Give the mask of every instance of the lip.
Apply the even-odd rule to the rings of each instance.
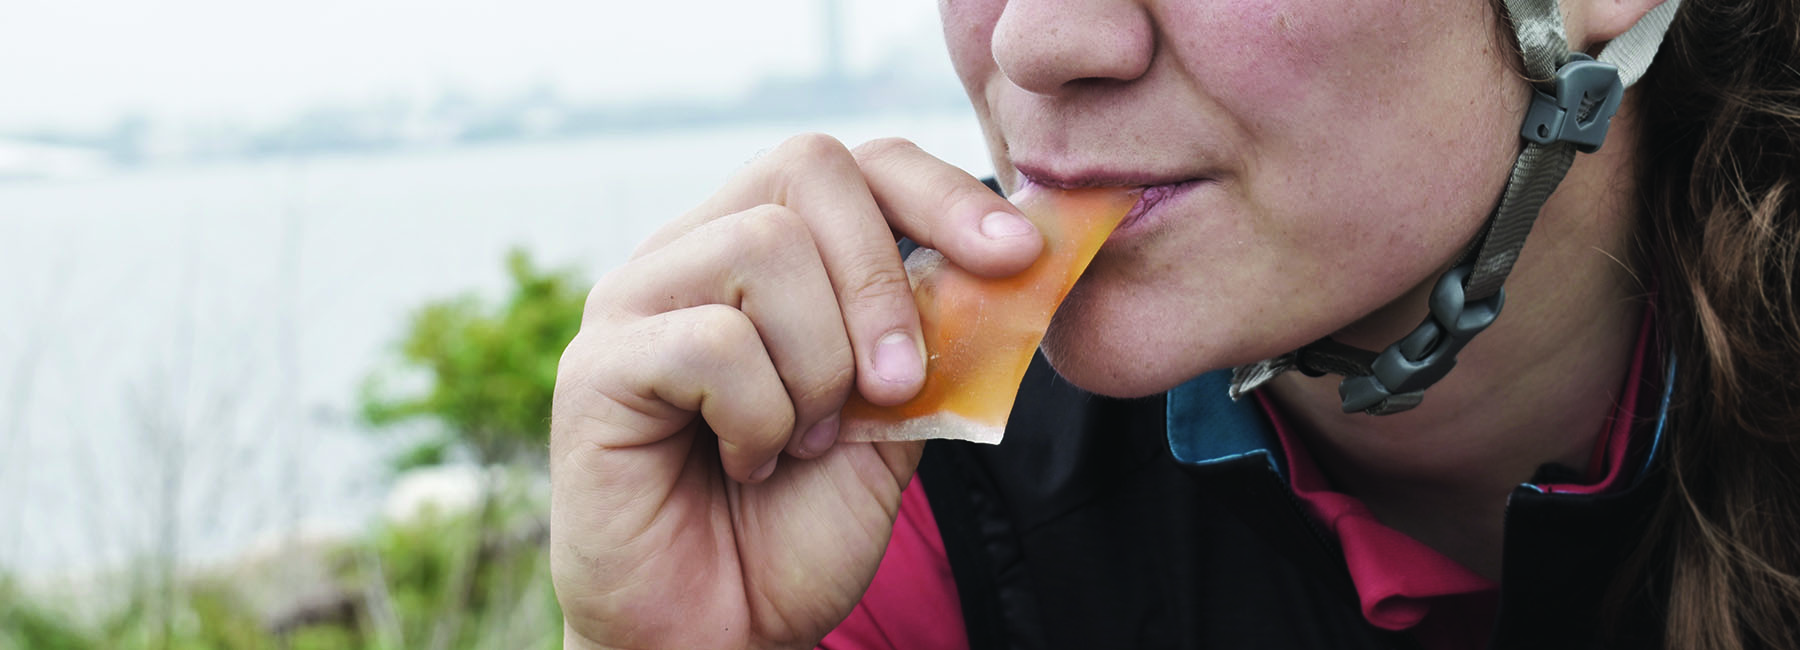
[[[1024,163],[1014,163],[1015,167],[1026,182],[1061,189],[1075,189],[1095,187],[1148,187],[1162,185],[1172,185],[1201,179],[1193,175],[1122,171],[1095,169],[1070,173],[1054,171],[1047,167]]]
[[[1153,216],[1157,206],[1198,186],[1211,179],[1201,176],[1173,174],[1143,173],[1097,170],[1075,173],[1055,173],[1043,167],[1020,163],[1015,165],[1022,179],[1022,185],[1036,185],[1061,189],[1076,189],[1098,187],[1138,188],[1142,190],[1138,201],[1115,229],[1109,241],[1128,237],[1147,221],[1146,216]]]

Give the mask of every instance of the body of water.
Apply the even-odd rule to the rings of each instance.
[[[143,554],[171,553],[190,563],[218,562],[256,543],[305,531],[355,535],[379,509],[391,481],[383,459],[398,442],[363,431],[353,415],[357,388],[369,371],[394,363],[393,348],[412,310],[427,300],[472,290],[493,297],[505,286],[504,253],[521,245],[542,264],[573,267],[590,280],[616,265],[658,225],[694,206],[742,164],[796,132],[819,129],[851,143],[892,134],[912,138],[933,153],[980,175],[992,170],[971,115],[857,118],[824,124],[774,124],[438,151],[141,170],[89,179],[0,184],[0,410],[0,570],[40,578],[118,567]]]

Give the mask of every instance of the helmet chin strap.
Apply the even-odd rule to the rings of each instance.
[[[1520,134],[1524,144],[1497,205],[1484,228],[1455,265],[1441,276],[1429,299],[1430,313],[1414,331],[1377,353],[1325,338],[1281,356],[1234,369],[1230,393],[1234,400],[1291,369],[1316,377],[1327,373],[1345,376],[1339,388],[1344,411],[1384,415],[1409,410],[1421,402],[1425,390],[1450,372],[1461,349],[1496,319],[1505,299],[1504,284],[1544,203],[1566,174],[1577,151],[1589,153],[1599,150],[1626,88],[1637,81],[1650,64],[1679,5],[1679,0],[1666,0],[1602,50],[1598,60],[1569,49],[1557,0],[1506,0],[1529,79],[1539,79]]]

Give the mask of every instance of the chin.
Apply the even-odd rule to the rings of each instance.
[[[1120,327],[1080,311],[1070,313],[1065,302],[1065,309],[1057,314],[1043,340],[1041,351],[1059,375],[1085,391],[1115,398],[1134,398],[1152,395],[1168,390],[1210,369],[1199,356],[1181,353],[1181,346],[1158,340],[1156,336],[1121,336],[1116,333],[1134,331],[1134,327]]]
[[[1164,392],[1201,374],[1254,362],[1280,354],[1311,340],[1296,332],[1273,338],[1267,330],[1221,318],[1209,318],[1199,315],[1209,311],[1202,305],[1186,302],[1171,303],[1154,294],[1131,296],[1101,290],[1090,284],[1078,284],[1055,315],[1040,348],[1058,374],[1086,392],[1117,398],[1137,398]]]
[[[1140,368],[1129,368],[1117,363],[1106,363],[1087,354],[1060,354],[1058,347],[1046,339],[1043,350],[1047,359],[1058,375],[1084,391],[1104,396],[1118,398],[1136,398],[1157,394],[1182,383],[1182,378],[1169,379],[1166,375],[1146,376]]]

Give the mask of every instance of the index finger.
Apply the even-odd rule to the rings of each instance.
[[[854,153],[871,192],[890,225],[923,246],[936,249],[957,266],[978,275],[999,277],[1021,272],[1041,253],[1044,243],[1037,229],[1019,210],[972,175],[929,154],[908,140],[892,138],[872,141],[859,146]]]

